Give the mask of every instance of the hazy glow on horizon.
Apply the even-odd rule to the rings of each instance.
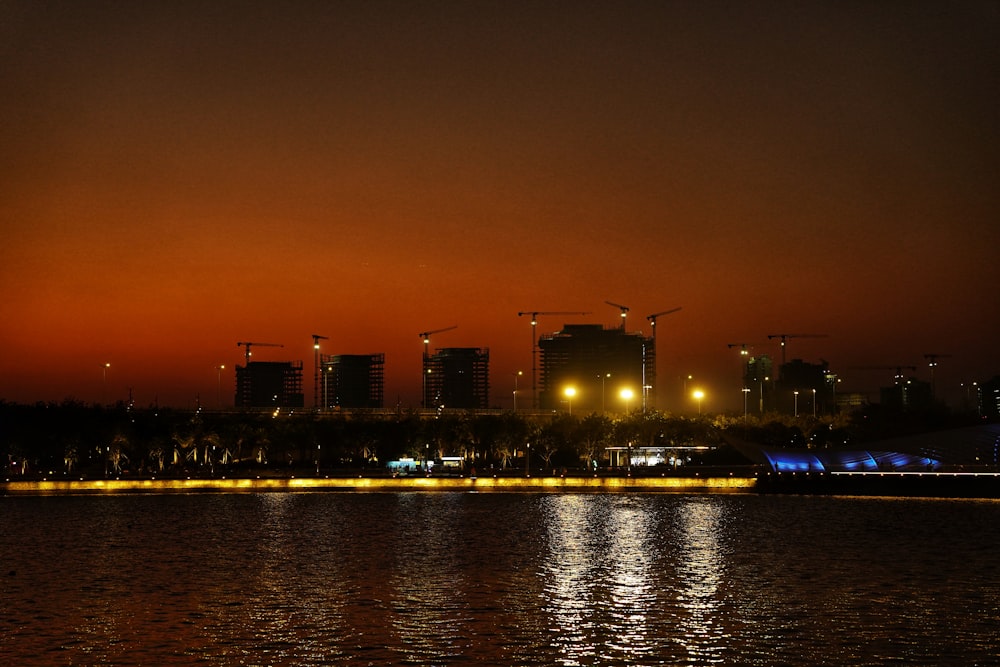
[[[1000,13],[995,3],[860,5],[818,2],[706,6],[701,3],[549,4],[308,2],[172,3],[161,6],[13,1],[0,7],[0,115],[0,281],[4,295],[0,328],[0,400],[100,399],[123,400],[133,387],[137,404],[212,405],[219,390],[231,402],[234,365],[244,360],[236,341],[281,342],[285,349],[255,349],[255,358],[304,361],[307,403],[311,403],[312,332],[320,332],[323,354],[386,352],[386,404],[420,405],[422,332],[458,324],[430,345],[491,348],[491,401],[511,407],[510,374],[531,369],[530,324],[518,311],[591,311],[589,317],[538,317],[537,333],[557,331],[564,322],[622,323],[615,301],[630,305],[627,327],[652,335],[645,315],[681,305],[684,310],[658,320],[658,391],[679,406],[688,374],[721,406],[743,409],[736,341],[757,341],[750,354],[781,354],[767,334],[813,330],[829,338],[789,341],[788,359],[828,360],[850,392],[892,383],[892,373],[851,371],[860,366],[916,365],[927,380],[925,353],[949,354],[934,370],[943,389],[1000,374],[997,303],[1000,136],[997,132]]]

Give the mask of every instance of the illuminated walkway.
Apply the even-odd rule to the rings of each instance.
[[[118,493],[183,493],[206,492],[236,493],[338,491],[380,492],[427,491],[488,492],[607,492],[628,491],[677,493],[692,492],[725,493],[754,491],[756,478],[742,476],[692,477],[588,477],[584,476],[522,477],[414,477],[255,478],[213,479],[188,478],[180,479],[37,480],[26,481],[10,480],[0,483],[0,495],[64,495]]]

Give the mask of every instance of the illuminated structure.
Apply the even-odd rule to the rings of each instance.
[[[384,368],[385,354],[379,353],[367,355],[334,355],[325,358],[322,364],[322,380],[320,388],[321,402],[325,409],[336,408],[383,408],[384,390]]]
[[[424,385],[423,406],[429,408],[486,409],[489,405],[489,348],[440,348],[432,355],[425,355],[423,363]]]
[[[541,352],[541,387],[539,405],[541,409],[556,410],[565,408],[565,389],[572,386],[575,390],[572,406],[579,413],[600,412],[612,405],[617,413],[624,407],[621,391],[627,389],[633,392],[630,396],[646,396],[647,388],[655,385],[655,357],[652,340],[637,333],[629,333],[620,328],[607,329],[598,324],[565,325],[561,331],[541,337],[538,344]]]
[[[302,388],[302,362],[249,361],[243,366],[236,366],[236,391],[234,403],[236,407],[245,408],[262,407],[275,408],[280,407],[289,408],[304,407],[304,399]]]

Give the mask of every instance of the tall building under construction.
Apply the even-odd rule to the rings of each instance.
[[[325,358],[322,364],[321,403],[326,409],[336,408],[349,409],[382,408],[384,400],[384,372],[385,354],[380,353],[364,355],[335,355]]]
[[[643,407],[649,389],[655,385],[655,350],[652,338],[648,338],[639,333],[629,333],[619,328],[609,329],[597,324],[564,325],[560,332],[540,337],[538,344],[541,353],[540,366],[541,370],[539,408],[549,410],[565,410],[582,413],[622,412]]]
[[[433,355],[425,356],[423,362],[423,404],[425,408],[483,409],[489,407],[489,350],[485,348],[440,348]]]
[[[236,366],[236,391],[234,405],[240,408],[300,408],[304,406],[304,398],[302,384],[302,362],[250,361],[244,366]]]

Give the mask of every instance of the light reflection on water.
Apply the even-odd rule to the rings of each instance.
[[[1000,660],[1000,502],[735,496],[411,493],[407,494],[302,494],[0,498],[0,660],[3,664],[312,665],[347,664],[641,665],[662,664],[997,664]]]

